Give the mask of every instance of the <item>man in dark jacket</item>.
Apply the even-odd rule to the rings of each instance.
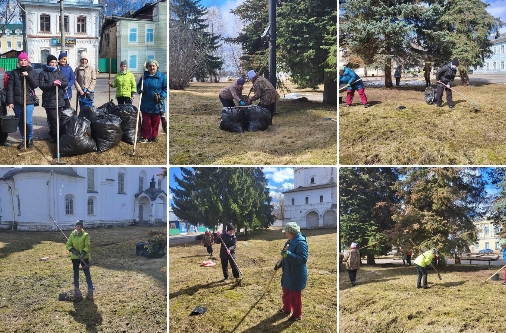
[[[296,222],[289,222],[283,227],[283,231],[288,240],[285,244],[284,248],[281,252],[282,260],[280,265],[283,270],[281,284],[283,293],[282,298],[283,307],[278,311],[287,315],[291,313],[290,321],[294,321],[301,320],[302,316],[302,290],[305,289],[307,281],[307,269],[306,265],[308,258],[308,245],[305,236],[300,233],[300,228]],[[287,244],[288,248],[286,249]]]
[[[42,107],[44,107],[46,111],[47,119],[49,123],[49,132],[50,142],[55,142],[57,133],[57,118],[63,109],[64,103],[63,93],[68,84],[64,74],[58,69],[56,56],[50,54],[47,57],[47,64],[43,71],[39,75],[39,88],[43,91],[42,98]],[[58,109],[57,111],[56,98],[58,98]],[[56,94],[56,88],[58,85],[58,97]]]
[[[35,96],[34,89],[38,87],[38,76],[36,72],[29,64],[29,58],[25,52],[21,52],[18,58],[18,67],[10,72],[7,94],[7,103],[9,107],[14,109],[14,113],[19,120],[18,126],[20,131],[22,142],[16,147],[21,150],[24,146],[25,135],[24,130],[25,124],[24,113],[24,104],[26,99],[26,127],[27,131],[26,136],[27,148],[33,148],[33,128],[32,117],[36,98]],[[26,91],[25,88],[25,80],[26,82]]]
[[[217,237],[221,239],[220,256],[224,279],[223,281],[228,282],[229,275],[228,272],[228,265],[229,261],[231,266],[233,275],[235,279],[239,279],[240,275],[239,270],[235,263],[235,257],[236,259],[235,251],[237,240],[235,233],[234,227],[232,224],[228,224],[226,228],[227,232],[222,234],[217,233]]]
[[[75,82],[75,75],[73,70],[68,64],[68,58],[66,53],[61,52],[58,58],[59,69],[63,73],[68,84],[64,91],[63,96],[65,104],[64,105],[65,109],[71,108],[72,91],[72,87]]]
[[[454,58],[451,63],[443,66],[437,71],[436,78],[438,85],[437,87],[436,102],[437,107],[441,107],[442,101],[443,90],[446,91],[447,103],[450,109],[454,109],[454,103],[452,99],[451,83],[454,81],[459,64],[458,58]]]

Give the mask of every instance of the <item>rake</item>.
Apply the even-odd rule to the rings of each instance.
[[[458,91],[450,87],[449,89],[458,94],[464,98],[468,101],[473,104],[475,110],[478,110],[478,104],[464,95]],[[441,81],[438,81],[438,83],[446,87]]]
[[[440,274],[432,263],[431,261],[431,265],[432,267],[436,272],[438,276],[439,280],[442,280],[442,278]],[[421,251],[422,253],[422,257],[423,255],[425,259],[426,258],[423,253],[423,249],[422,251],[410,238],[410,241],[414,246],[415,247]]]

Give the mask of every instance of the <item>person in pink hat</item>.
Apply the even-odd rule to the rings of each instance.
[[[38,75],[29,64],[29,60],[27,55],[25,52],[21,52],[18,58],[17,68],[11,71],[9,78],[7,97],[7,103],[9,107],[14,109],[14,112],[19,121],[18,125],[22,139],[22,142],[16,147],[21,150],[24,146],[24,141],[26,137],[27,148],[33,148],[33,130],[32,117],[34,109],[35,99],[35,94],[34,90],[38,87]],[[24,96],[26,96],[26,123],[27,133],[25,138],[24,128],[25,119],[24,118]],[[24,82],[26,79],[26,92],[24,89]]]

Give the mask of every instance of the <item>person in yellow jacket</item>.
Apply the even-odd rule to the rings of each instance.
[[[127,70],[127,61],[123,60],[120,64],[120,72],[115,76],[114,81],[109,80],[108,83],[113,88],[117,88],[116,93],[116,97],[119,104],[132,104],[134,96],[137,90],[136,86],[135,77],[131,72]]]
[[[79,266],[82,265],[88,287],[88,298],[92,298],[94,289],[89,268],[90,253],[89,255],[90,247],[90,237],[88,233],[83,230],[83,220],[77,220],[76,224],[76,228],[70,235],[66,244],[66,248],[71,252],[71,258],[73,266],[75,295],[78,297],[81,295],[79,287]]]
[[[426,289],[428,288],[427,283],[427,272],[426,267],[431,264],[435,254],[437,253],[437,250],[433,248],[433,249],[426,251],[417,257],[414,262],[415,265],[418,273],[417,288],[422,288],[421,281],[423,276],[423,288]]]

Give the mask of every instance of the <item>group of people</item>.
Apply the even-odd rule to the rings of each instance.
[[[454,103],[452,97],[452,92],[451,85],[454,81],[459,64],[458,58],[454,58],[451,62],[439,68],[436,74],[437,89],[436,96],[436,103],[437,107],[442,107],[442,102],[443,92],[446,92],[447,102],[450,109],[454,109]],[[345,107],[350,107],[352,103],[355,91],[357,91],[365,108],[369,106],[365,92],[365,87],[362,79],[351,68],[342,66],[339,69],[339,84],[345,84],[347,89],[346,100]],[[431,64],[427,62],[423,68],[426,87],[430,87]],[[399,86],[402,72],[402,66],[400,65],[395,68],[394,77],[396,80],[396,86]]]
[[[42,92],[41,105],[45,110],[49,127],[49,142],[55,142],[57,134],[57,120],[63,109],[71,108],[72,86],[74,86],[80,99],[94,100],[96,81],[96,69],[89,63],[87,54],[84,50],[80,55],[80,63],[74,70],[69,66],[67,53],[60,53],[58,58],[51,54],[47,56],[45,68],[39,74],[31,67],[28,55],[22,51],[18,57],[17,68],[11,71],[9,76],[1,69],[0,74],[0,110],[1,116],[7,115],[7,106],[13,110],[16,117],[19,118],[18,125],[22,141],[16,148],[22,149],[26,143],[27,148],[33,148],[33,124],[32,120],[34,108],[39,102],[35,92],[35,88],[40,88]],[[149,59],[146,64],[146,70],[137,84],[133,74],[128,70],[126,61],[122,61],[120,67],[121,71],[115,76],[114,81],[109,80],[109,85],[116,89],[116,97],[119,104],[132,104],[135,93],[142,94],[140,109],[142,115],[140,143],[158,142],[158,131],[161,121],[164,132],[167,132],[165,116],[165,100],[167,96],[167,77],[160,71],[158,62],[153,59]],[[7,133],[0,132],[0,146],[12,146]]]
[[[414,261],[418,276],[417,283],[417,288],[428,289],[427,280],[427,272],[426,268],[434,263],[435,261],[437,266],[437,250],[434,248],[420,254]],[[361,262],[361,255],[357,243],[353,242],[343,256],[341,260],[345,263],[345,267],[348,272],[349,279],[352,287],[356,286],[357,272],[360,268]],[[409,247],[403,256],[403,262],[405,259],[410,267],[411,265],[411,261],[412,251]],[[505,253],[506,258],[506,241],[505,244]],[[505,285],[506,283],[506,276],[505,278]]]
[[[302,319],[302,290],[305,289],[307,281],[307,269],[306,265],[308,258],[308,246],[306,238],[300,231],[300,228],[296,222],[289,222],[282,228],[287,240],[284,247],[280,254],[282,259],[275,265],[274,270],[282,269],[281,285],[282,287],[282,307],[278,312],[285,315],[290,315],[289,320],[294,322]],[[228,265],[230,265],[233,277],[239,282],[241,274],[236,261],[237,239],[234,226],[231,224],[226,225],[226,232],[221,233],[217,231],[216,235],[220,240],[220,257],[223,275],[224,277],[223,281],[228,283],[229,279]],[[213,234],[208,230],[206,230],[202,242],[207,249],[208,254],[212,256]]]
[[[236,106],[234,102],[237,102],[238,106],[246,106],[251,105],[253,101],[260,100],[258,105],[267,109],[271,115],[270,125],[272,125],[272,118],[274,117],[276,108],[276,102],[281,97],[269,80],[257,74],[254,70],[250,70],[247,74],[249,81],[251,81],[253,85],[250,90],[250,95],[252,91],[255,94],[251,97],[248,96],[245,102],[242,98],[242,91],[246,82],[244,78],[239,78],[233,83],[223,88],[219,93],[219,98],[224,108],[225,107],[234,107]]]

